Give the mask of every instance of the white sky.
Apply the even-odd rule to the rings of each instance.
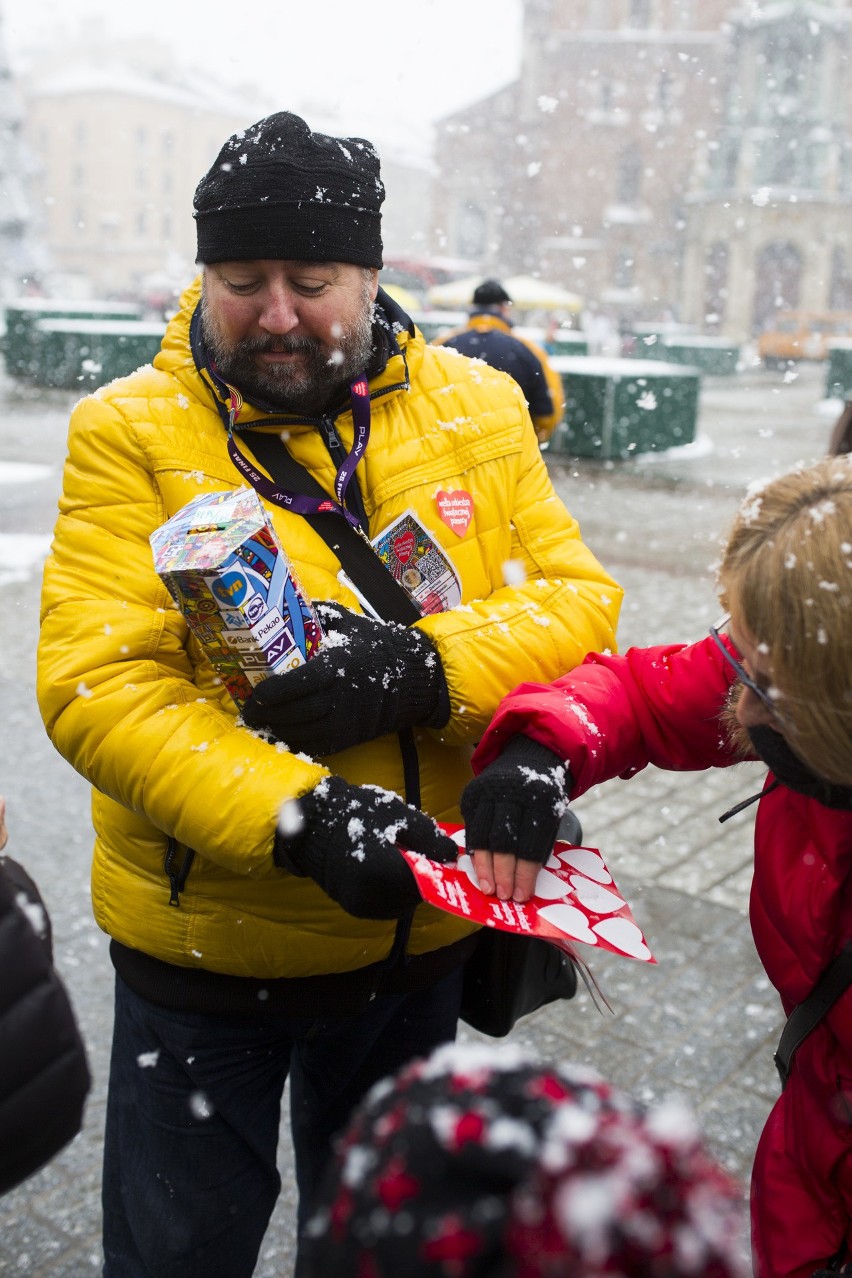
[[[519,67],[522,0],[243,0],[148,0],[128,5],[119,0],[0,0],[4,39],[15,71],[22,69],[33,46],[55,43],[59,49],[98,35],[162,40],[180,60],[202,68],[229,88],[254,84],[261,95],[272,97],[273,109],[296,109],[312,122],[308,107],[340,115],[343,131],[366,132],[371,121],[385,119],[397,137],[408,129],[416,149],[421,150],[424,124],[480,98],[516,78]]]

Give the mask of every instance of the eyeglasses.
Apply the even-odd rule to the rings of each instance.
[[[719,648],[728,663],[732,667],[741,683],[757,696],[762,703],[767,707],[776,721],[781,722],[781,717],[778,712],[777,700],[766,688],[759,685],[749,676],[741,663],[732,653],[724,642],[720,632],[729,624],[731,619],[730,614],[725,614],[717,623],[709,628],[709,634]]]

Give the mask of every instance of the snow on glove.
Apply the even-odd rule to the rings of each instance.
[[[560,820],[567,808],[570,791],[570,776],[560,756],[543,745],[521,734],[511,738],[501,755],[468,784],[461,796],[460,805],[465,824],[465,840],[468,851],[480,850],[513,854],[520,859],[545,863],[556,840]]]
[[[250,727],[267,731],[292,749],[321,757],[414,725],[442,727],[450,717],[449,694],[440,660],[428,637],[419,629],[378,621],[329,602],[316,605],[326,635],[316,655],[302,666],[260,682],[242,711],[243,719]]]
[[[455,862],[459,847],[439,830],[430,817],[405,803],[399,796],[374,785],[355,786],[336,776],[329,776],[298,801],[297,819],[292,821],[292,804],[285,805],[275,847],[275,862],[292,873],[310,877],[348,913],[360,918],[391,919],[402,917],[421,902],[414,874],[398,850],[397,844],[439,862]]]

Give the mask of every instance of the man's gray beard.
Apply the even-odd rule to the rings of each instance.
[[[206,349],[215,362],[217,372],[223,380],[235,386],[249,402],[257,399],[277,409],[317,416],[340,398],[345,388],[368,367],[373,351],[372,324],[372,302],[369,285],[366,281],[362,293],[363,310],[351,328],[341,335],[335,347],[328,347],[315,339],[288,335],[247,338],[231,344],[224,339],[204,293],[201,300],[201,325]],[[304,353],[298,367],[277,365],[261,368],[255,363],[254,356],[261,352],[297,352]]]

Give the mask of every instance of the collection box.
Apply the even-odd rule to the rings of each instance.
[[[310,599],[302,588],[257,494],[250,487],[203,495],[191,501],[150,537],[156,570],[240,710],[257,684],[270,675],[298,667],[315,654],[322,639],[322,630]]]

